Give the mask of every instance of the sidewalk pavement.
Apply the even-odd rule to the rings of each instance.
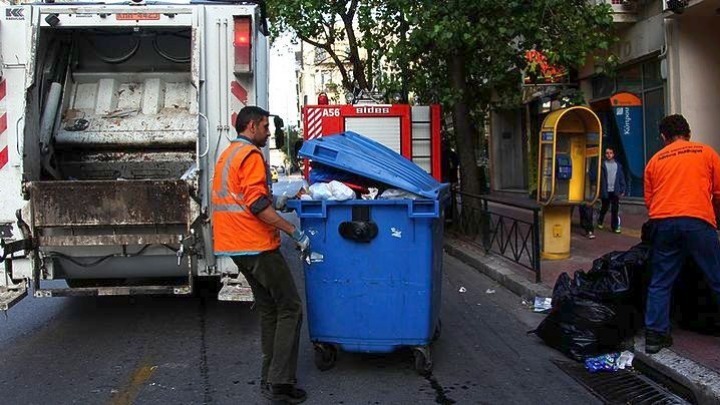
[[[578,270],[590,270],[593,260],[611,251],[623,251],[640,242],[640,230],[648,215],[641,209],[623,210],[621,206],[621,234],[615,234],[609,231],[609,218],[606,218],[605,230],[595,230],[596,239],[587,239],[579,226],[577,214],[573,216],[573,228],[571,244],[571,257],[564,260],[542,260],[542,283],[534,283],[535,275],[529,270],[495,254],[486,254],[481,247],[457,238],[446,238],[445,247],[447,252],[479,270],[495,280],[519,296],[531,300],[536,296],[547,297],[552,296],[552,289],[558,276],[564,272],[571,274]],[[636,358],[675,383],[690,389],[699,403],[720,404],[720,337],[707,336],[674,327],[673,331],[674,345],[669,350],[665,349],[655,355],[645,355],[644,350],[644,336],[637,336],[636,341]]]

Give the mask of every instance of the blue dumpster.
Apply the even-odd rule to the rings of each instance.
[[[443,207],[448,185],[439,183],[416,165],[387,148],[357,134],[348,133],[306,142],[299,153],[305,158],[419,195],[419,199],[322,201],[293,200],[288,204],[297,211],[302,228],[310,238],[312,253],[305,264],[307,315],[310,338],[316,349],[316,366],[324,370],[334,366],[338,348],[349,352],[386,353],[402,347],[411,347],[415,354],[415,368],[422,373],[430,372],[432,365],[430,343],[440,332],[439,314],[441,293],[443,227],[444,223]]]

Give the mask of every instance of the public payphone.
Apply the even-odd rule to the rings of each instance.
[[[602,142],[602,130],[600,121],[593,111],[586,107],[576,106],[551,112],[544,120],[539,138],[538,159],[538,187],[537,200],[543,207],[543,224],[542,257],[548,259],[562,259],[570,256],[570,229],[572,206],[584,204],[593,205],[599,196],[599,189]]]

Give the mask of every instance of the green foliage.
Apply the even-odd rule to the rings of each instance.
[[[409,87],[424,102],[440,102],[446,112],[452,112],[462,169],[475,165],[472,153],[463,153],[462,148],[474,150],[479,142],[482,120],[493,106],[511,107],[520,105],[522,72],[527,66],[526,52],[533,49],[541,51],[550,63],[575,69],[593,58],[602,65],[614,61],[609,52],[614,40],[609,4],[596,5],[584,0],[509,0],[500,2],[488,0],[465,1],[461,0],[434,1],[428,0],[387,0],[388,4],[404,17],[409,27],[406,38],[398,38],[390,48],[390,59],[397,68],[409,66],[407,78]],[[583,103],[582,94],[576,91],[567,91],[562,100],[568,105]],[[387,18],[390,31],[399,32],[402,19]],[[462,174],[471,183],[479,183],[479,174],[469,171]],[[470,192],[478,192],[478,185],[465,183],[463,189]]]
[[[411,66],[410,86],[423,100],[440,102],[446,106],[452,105],[462,98],[475,104],[474,109],[486,109],[494,97],[506,97],[506,93],[517,93],[522,69],[526,66],[525,52],[532,49],[541,50],[551,63],[572,67],[582,66],[593,53],[609,50],[612,43],[612,19],[608,4],[594,5],[584,0],[514,0],[500,2],[487,0],[462,1],[394,0],[388,2],[400,9],[406,17],[410,26],[407,42],[396,41],[390,54],[396,66]],[[461,94],[448,85],[448,60],[463,57],[466,85]]]
[[[377,85],[389,92],[413,92],[423,104],[434,102],[441,103],[447,113],[451,113],[462,167],[475,167],[474,154],[462,150],[475,151],[483,119],[493,105],[509,106],[520,103],[521,72],[527,67],[526,52],[533,49],[541,51],[550,63],[574,69],[595,58],[595,64],[612,65],[616,59],[610,53],[614,40],[610,7],[607,3],[595,4],[586,0],[361,0],[267,0],[273,32],[292,31],[302,41],[326,50],[343,76],[342,86],[346,89],[370,89]],[[462,172],[464,187],[479,180],[478,172]],[[565,95],[566,104],[583,103],[578,91]],[[377,66],[381,61],[391,68],[379,76]]]
[[[377,66],[387,43],[378,12],[385,5],[383,0],[270,0],[266,2],[271,23],[271,32],[275,37],[281,32],[291,32],[299,39],[306,43],[326,51],[335,66],[339,69],[343,79],[341,85],[347,90],[362,89],[367,90],[372,89]]]

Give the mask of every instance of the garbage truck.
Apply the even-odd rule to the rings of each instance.
[[[6,310],[29,294],[38,297],[154,294],[189,295],[201,280],[216,280],[221,300],[253,300],[251,290],[229,258],[213,256],[209,191],[216,158],[236,135],[233,126],[235,113],[245,105],[268,106],[268,41],[263,2],[245,1],[195,1],[149,2],[134,0],[67,3],[52,2],[2,6],[0,13],[0,281],[0,310]]]

